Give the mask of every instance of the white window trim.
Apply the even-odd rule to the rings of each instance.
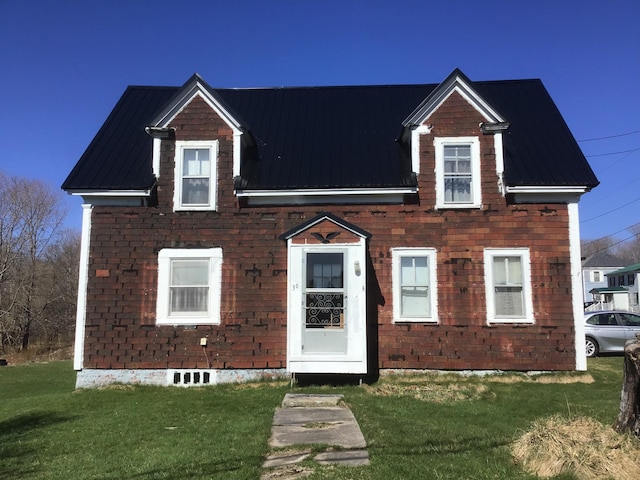
[[[510,249],[494,248],[485,248],[484,253],[485,280],[487,315],[487,322],[490,324],[505,323],[526,323],[533,324],[534,322],[531,282],[531,269],[530,252],[528,248],[514,248]],[[523,290],[524,300],[524,315],[521,317],[497,317],[495,311],[495,290],[493,278],[493,258],[497,256],[519,256],[522,260]]]
[[[217,174],[218,152],[218,140],[211,141],[176,141],[174,162],[175,166],[174,175],[174,197],[173,201],[174,207],[174,211],[211,211],[217,209]],[[209,205],[182,205],[182,189],[183,153],[185,149],[210,149],[210,160],[209,199]]]
[[[393,319],[394,323],[438,323],[437,284],[436,267],[437,257],[435,248],[407,247],[405,248],[392,248],[392,278],[393,300]],[[407,255],[418,256],[425,256],[428,258],[429,276],[430,280],[429,291],[429,295],[431,311],[429,316],[419,317],[401,317],[401,305],[400,258]]]
[[[158,284],[156,314],[156,324],[181,325],[220,324],[221,281],[222,273],[222,248],[210,248],[208,249],[161,249],[158,255]],[[176,316],[170,314],[169,297],[171,261],[183,259],[208,259],[210,263],[209,294],[208,302],[209,310],[205,316],[201,314]]]
[[[481,193],[481,177],[480,142],[479,137],[471,136],[467,137],[434,137],[435,157],[436,197],[436,208],[443,209],[452,209],[479,208],[482,206]],[[470,145],[471,149],[472,200],[467,203],[453,203],[445,202],[444,173],[444,147],[447,145]]]

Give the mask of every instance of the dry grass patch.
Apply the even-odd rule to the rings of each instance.
[[[574,374],[560,374],[554,373],[552,374],[542,374],[536,375],[516,374],[494,375],[483,377],[487,381],[495,383],[504,383],[508,384],[515,383],[528,383],[551,384],[569,384],[580,383],[591,384],[595,382],[591,375],[586,373]]]
[[[31,344],[28,349],[22,350],[12,350],[4,353],[0,353],[0,358],[6,359],[9,365],[13,366],[31,363],[44,363],[63,360],[69,360],[73,358],[73,345],[61,346],[55,346],[44,344]]]
[[[584,417],[570,419],[555,416],[534,422],[531,430],[522,435],[514,444],[512,451],[515,460],[527,471],[541,477],[550,477],[564,473],[572,473],[582,479],[599,479],[634,480],[640,478],[640,465],[637,460],[640,456],[640,442],[632,436],[618,434],[610,427],[605,426],[593,419]]]
[[[408,396],[423,401],[435,403],[449,403],[455,401],[472,400],[476,400],[493,395],[485,385],[479,384],[453,383],[449,384],[433,383],[422,384],[384,383],[378,385],[366,387],[371,394],[381,396]]]
[[[245,382],[230,384],[231,388],[234,390],[238,390],[257,389],[265,387],[278,388],[285,387],[289,385],[289,380],[285,380],[277,378],[266,378],[259,380],[253,380]]]
[[[591,384],[596,380],[589,373],[575,372],[542,372],[536,373],[514,372],[506,372],[496,371],[483,374],[475,373],[453,372],[445,372],[424,370],[413,373],[399,373],[395,372],[383,374],[379,383],[403,384],[404,383],[441,383],[467,381],[471,382],[476,381],[507,384],[516,383],[564,384],[580,383]]]

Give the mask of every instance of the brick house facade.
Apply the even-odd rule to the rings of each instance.
[[[555,122],[563,128],[561,139],[529,138],[514,118],[482,94],[484,83],[475,84],[457,70],[440,85],[425,86],[414,103],[408,103],[390,142],[402,168],[384,184],[374,178],[376,169],[386,168],[388,158],[369,158],[371,173],[335,153],[341,142],[368,142],[370,137],[332,133],[345,127],[303,103],[248,108],[242,91],[214,90],[196,75],[180,89],[149,89],[156,99],[148,102],[136,126],[122,121],[144,89],[125,94],[62,188],[85,199],[75,366],[80,387],[119,381],[164,384],[203,384],[294,373],[348,373],[373,376],[386,369],[503,370],[569,370],[585,368],[577,208],[579,197],[598,183],[555,107],[529,109],[530,123]],[[309,139],[309,159],[298,157],[301,172],[292,181],[296,166],[279,167],[277,154],[267,159],[266,145],[287,141],[284,113],[291,113],[294,104],[318,136]],[[184,193],[198,185],[209,205],[190,209]],[[186,149],[205,156],[195,177],[186,174]],[[204,267],[208,278],[181,283],[179,272]],[[130,156],[117,164],[114,146],[128,129],[135,130],[120,148]],[[307,95],[349,94],[348,88],[305,91]],[[532,82],[505,82],[512,89],[532,88]],[[269,129],[251,120],[270,114]],[[329,142],[329,153],[316,154],[319,143]],[[316,186],[311,179],[329,175],[331,181]],[[488,91],[500,91],[501,82],[486,82]],[[385,116],[383,105],[365,111]],[[295,94],[297,89],[279,89],[279,95]],[[520,153],[525,147],[536,164]],[[320,309],[319,299],[333,299]],[[505,94],[505,102],[517,102]]]

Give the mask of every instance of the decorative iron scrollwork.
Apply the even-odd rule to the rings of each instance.
[[[336,294],[322,293],[306,293],[306,327],[311,328],[342,328],[344,317],[344,294],[340,293]]]

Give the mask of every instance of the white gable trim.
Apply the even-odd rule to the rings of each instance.
[[[464,98],[484,117],[487,122],[505,122],[504,118],[485,101],[460,75],[456,75],[436,88],[412,113],[403,123],[406,126],[422,125],[454,92],[458,92]]]
[[[152,165],[152,171],[156,178],[156,179],[160,177],[160,165],[161,143],[162,139],[157,137],[153,137],[153,142]]]
[[[174,100],[163,112],[157,116],[151,124],[155,127],[167,127],[183,109],[197,96],[203,98],[225,122],[231,128],[235,130],[241,130],[241,124],[218,100],[201,81],[195,80],[189,87],[180,92],[179,97]]]
[[[303,232],[325,221],[332,223],[338,227],[347,231],[363,239],[369,238],[366,232],[357,230],[357,229],[341,219],[329,214],[320,214],[314,219],[303,223],[297,227],[284,234],[283,239],[287,240],[289,246],[293,245],[291,242],[293,238],[299,235]]]
[[[504,183],[504,163],[503,140],[503,133],[495,133],[494,136],[494,145],[496,165],[496,172],[498,179],[498,187],[501,194],[505,197],[506,191]]]
[[[416,175],[420,174],[420,139],[422,135],[430,134],[432,130],[432,126],[425,125],[421,125],[416,127],[411,130],[411,146],[412,150],[411,154],[412,160],[412,170]]]
[[[160,114],[152,121],[152,126],[158,128],[165,128],[197,97],[202,98],[233,132],[233,176],[240,176],[241,146],[241,139],[243,131],[240,121],[234,117],[231,113],[216,97],[205,84],[198,80],[198,76],[191,84],[191,85],[181,91],[178,97]],[[158,166],[157,178],[159,174],[160,154],[159,144],[156,150],[154,142],[153,159],[154,173],[156,173],[155,167]]]

